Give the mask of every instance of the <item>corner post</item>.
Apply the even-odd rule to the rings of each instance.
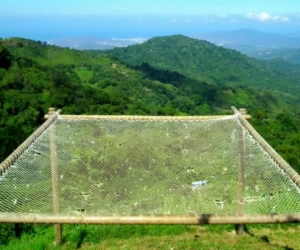
[[[56,133],[56,129],[55,124],[52,124],[50,128],[50,142],[51,160],[51,164],[52,182],[52,186],[53,206],[53,210],[54,214],[58,214],[60,209],[59,204],[59,186],[58,179],[59,181],[58,174],[57,154]],[[56,224],[54,225],[55,233],[55,239],[56,245],[59,245],[62,241],[62,225],[60,224]],[[52,108],[49,108],[49,115],[53,114],[56,110]]]
[[[237,196],[238,206],[237,211],[238,215],[243,215],[244,206],[243,206],[244,186],[245,163],[245,140],[244,129],[241,123],[240,124],[239,132],[238,153],[239,168],[238,177],[238,192]],[[241,236],[244,232],[244,224],[236,224],[235,226],[236,234]],[[247,109],[240,109],[239,112],[242,116],[246,116],[247,111],[245,110]]]

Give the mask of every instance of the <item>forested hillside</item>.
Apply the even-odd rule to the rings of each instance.
[[[299,132],[300,124],[300,113],[294,104],[300,102],[297,93],[299,85],[290,81],[287,73],[245,56],[235,51],[217,47],[209,43],[181,36],[153,38],[141,45],[130,46],[121,50],[113,50],[105,54],[98,52],[86,52],[46,45],[45,43],[18,38],[0,40],[0,158],[3,159],[43,122],[43,117],[49,107],[61,108],[63,113],[82,114],[130,114],[153,115],[186,115],[231,114],[230,106],[243,107],[248,109],[253,118],[251,122],[255,127],[278,151],[300,173],[300,163],[297,157],[300,146]]]
[[[290,75],[282,71],[269,66],[263,62],[248,57],[234,50],[223,48],[203,40],[194,39],[180,35],[176,35],[165,37],[158,37],[150,39],[143,44],[130,46],[126,48],[117,48],[103,52],[131,65],[139,65],[145,62],[156,68],[174,71],[188,76],[192,78],[222,87],[227,86],[235,87],[240,86],[250,86],[261,89],[270,89],[293,93],[296,91],[300,94],[300,86],[295,86],[291,81]]]

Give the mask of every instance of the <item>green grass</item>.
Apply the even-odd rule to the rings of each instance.
[[[87,67],[79,67],[75,68],[75,70],[76,73],[82,81],[82,82],[87,83],[91,79],[93,75],[93,71],[88,69]]]
[[[20,239],[12,239],[7,246],[0,246],[4,250],[27,250],[62,249],[60,250],[75,249],[93,250],[100,249],[201,249],[296,249],[300,249],[300,240],[299,235],[300,229],[300,225],[294,224],[278,224],[274,225],[247,225],[247,231],[244,235],[236,236],[233,225],[212,225],[190,226],[140,225],[63,225],[63,241],[59,246],[55,246],[54,241],[53,225],[43,225],[35,226],[35,233],[24,233]]]

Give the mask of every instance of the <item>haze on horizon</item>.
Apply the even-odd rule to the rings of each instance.
[[[170,35],[174,34],[193,35],[208,32],[224,30],[232,30],[246,28],[255,29],[263,32],[285,34],[300,32],[300,9],[298,0],[278,0],[268,1],[254,0],[250,1],[230,0],[114,0],[107,1],[103,0],[87,0],[83,1],[73,0],[54,0],[50,1],[30,0],[12,0],[0,2],[0,38],[15,37],[22,37],[37,40],[46,40],[66,37],[87,36],[105,38],[123,38],[142,37],[149,38],[155,36]]]

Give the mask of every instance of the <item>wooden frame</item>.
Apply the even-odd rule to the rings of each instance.
[[[1,176],[39,136],[49,127],[51,131],[51,155],[52,177],[53,205],[53,214],[33,214],[0,213],[0,222],[21,223],[46,223],[55,224],[56,236],[56,243],[60,243],[62,239],[62,235],[61,224],[189,224],[193,225],[206,224],[233,224],[237,225],[237,233],[242,230],[242,224],[267,223],[300,223],[300,213],[290,214],[271,214],[243,215],[243,205],[241,204],[238,209],[238,214],[226,215],[203,214],[197,215],[155,215],[133,216],[90,215],[79,214],[77,215],[62,215],[59,213],[57,171],[56,144],[55,139],[56,135],[56,131],[54,123],[59,117],[63,119],[82,120],[140,120],[163,121],[188,121],[220,119],[229,117],[233,115],[215,116],[114,116],[101,116],[95,115],[91,116],[83,115],[60,115],[60,110],[56,111],[52,110],[49,114],[45,116],[48,120],[39,128],[9,156],[0,164],[0,174]],[[242,126],[239,135],[239,150],[240,160],[238,200],[242,200],[243,193],[244,157],[245,152],[244,145],[244,129],[248,131],[259,143],[299,188],[300,186],[300,175],[286,162],[278,154],[256,131],[247,121],[251,117],[243,111],[241,112],[234,107],[231,108],[237,116]]]
[[[196,225],[205,224],[245,224],[278,223],[300,223],[300,213],[290,214],[268,214],[264,215],[260,214],[246,215],[219,215],[211,214],[189,215],[140,215],[134,216],[100,215],[63,215],[55,214],[51,215],[31,214],[23,214],[23,215],[11,213],[0,213],[0,222],[23,223],[69,224],[163,224],[167,225],[178,224]]]
[[[293,181],[300,189],[300,175],[282,158],[258,133],[238,110],[234,107],[232,107],[232,109],[238,116],[239,120],[241,123],[245,128],[256,140],[263,148],[274,160],[279,166]]]

